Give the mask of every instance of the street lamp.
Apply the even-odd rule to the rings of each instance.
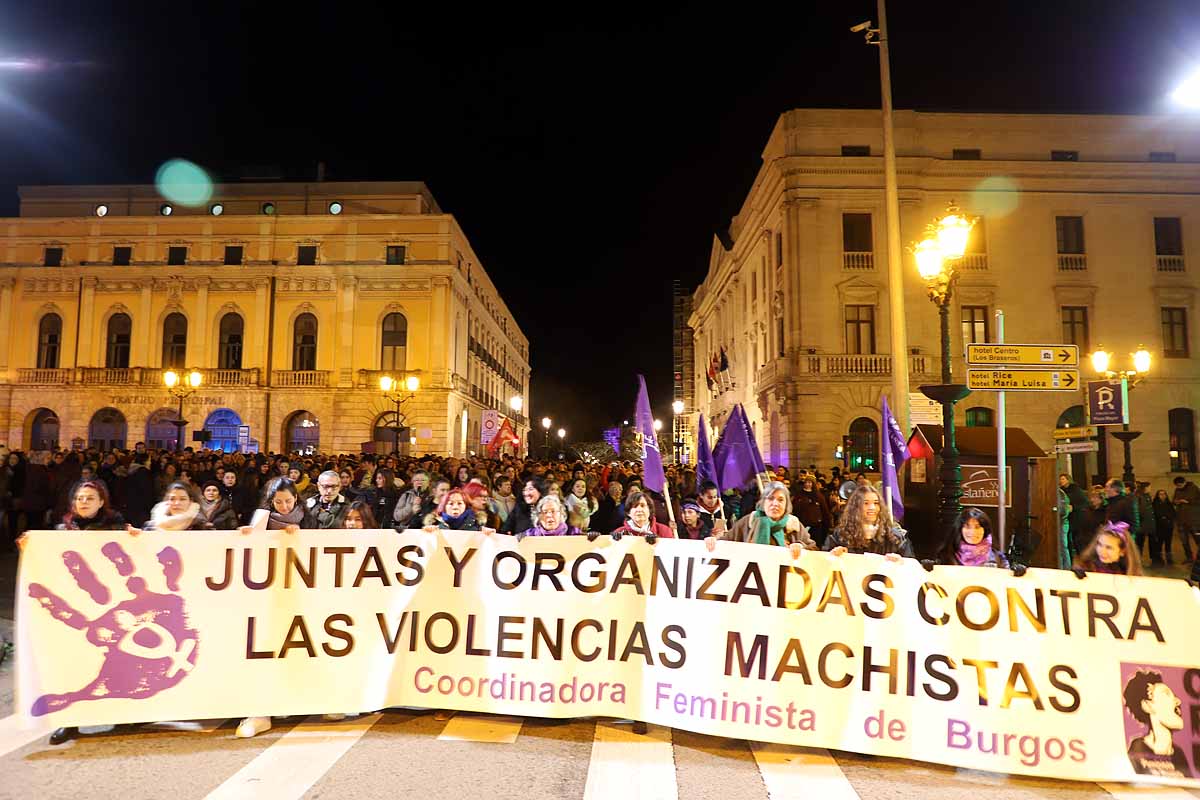
[[[547,416],[542,418],[541,423],[544,430],[544,460],[549,460],[549,438],[552,422],[551,418]]]
[[[1130,355],[1134,369],[1112,370],[1113,354],[1099,347],[1089,357],[1096,373],[1110,380],[1119,380],[1130,390],[1139,384],[1150,370],[1153,356],[1140,344],[1138,350]],[[1127,422],[1122,424],[1122,431],[1113,431],[1112,436],[1122,442],[1124,459],[1122,479],[1131,493],[1135,490],[1135,475],[1132,463],[1131,442],[1141,436],[1141,431],[1131,431]],[[1127,418],[1130,410],[1125,408],[1124,413]]]
[[[653,428],[656,433],[661,431],[663,423],[660,419],[653,419]]]
[[[557,431],[557,435],[560,441],[560,458],[562,454],[564,447],[564,442],[567,431],[563,428],[559,428]]]
[[[510,398],[509,405],[515,414],[520,415],[523,409],[523,399],[520,395]]]
[[[417,375],[409,375],[402,382],[388,375],[380,377],[379,385],[384,397],[395,405],[394,416],[389,427],[393,433],[393,452],[399,454],[400,431],[405,427],[406,416],[402,412],[402,404],[413,398],[420,387],[420,381]]]
[[[163,381],[170,395],[178,400],[178,407],[177,418],[171,422],[176,428],[176,452],[181,452],[183,448],[183,430],[188,423],[183,417],[183,404],[185,399],[195,393],[199,388],[202,382],[202,374],[195,370],[189,371],[186,375],[182,375],[174,370],[169,369],[163,375]]]
[[[940,322],[941,384],[920,386],[920,392],[943,406],[943,440],[938,495],[941,530],[948,540],[960,511],[961,487],[961,472],[954,428],[954,405],[971,393],[966,385],[952,383],[949,312],[957,275],[953,264],[964,255],[973,221],[951,203],[940,220],[927,226],[925,239],[911,247],[919,273],[925,282],[929,299],[938,307]],[[903,353],[898,353],[896,358],[904,358]]]

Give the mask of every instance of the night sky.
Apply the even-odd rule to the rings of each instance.
[[[150,183],[159,164],[172,156],[194,160],[221,178],[238,176],[247,165],[275,165],[298,179],[311,179],[322,160],[330,180],[422,180],[463,228],[532,345],[534,416],[550,415],[576,439],[599,438],[599,429],[631,414],[637,371],[646,374],[656,412],[666,416],[671,399],[671,280],[694,286],[705,276],[713,234],[735,215],[759,166],[759,156],[778,114],[792,107],[879,107],[878,57],[849,26],[875,17],[874,2],[833,0],[782,5],[722,4],[721,13],[593,4],[542,9],[522,4],[497,4],[485,12],[466,4],[334,3],[69,3],[0,1],[0,59],[37,58],[37,69],[0,68],[0,215],[16,214],[16,185],[47,183]],[[1200,65],[1200,2],[1000,2],[980,11],[976,3],[893,1],[889,9],[896,108],[967,111],[1149,113],[1166,110],[1164,98],[1183,73]]]

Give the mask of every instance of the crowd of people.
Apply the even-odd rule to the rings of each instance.
[[[850,481],[835,468],[827,476],[813,469],[794,473],[782,466],[745,489],[722,491],[687,467],[668,466],[666,496],[646,487],[639,462],[542,462],[507,456],[499,459],[359,454],[317,455],[240,454],[203,451],[149,452],[140,442],[131,451],[4,452],[0,478],[0,523],[8,540],[19,548],[25,530],[40,529],[125,531],[135,536],[145,530],[238,530],[247,535],[259,530],[342,529],[444,529],[531,536],[640,536],[653,545],[660,537],[702,540],[711,551],[719,540],[783,546],[796,558],[805,550],[877,554],[891,560],[916,557],[914,545],[875,485],[861,472]],[[1060,477],[1060,500],[1065,502],[1068,543],[1078,576],[1093,572],[1140,575],[1147,544],[1152,562],[1170,561],[1172,536],[1177,528],[1189,560],[1200,521],[1200,488],[1178,477],[1172,496],[1160,489],[1152,499],[1143,483],[1130,495],[1119,479],[1085,492],[1065,475]],[[998,567],[1022,575],[1026,568],[995,547],[991,518],[982,509],[966,507],[943,542],[921,562],[929,570],[937,564]],[[249,737],[271,728],[269,717],[249,717],[238,726],[238,736]],[[64,727],[51,736],[52,744],[68,740],[78,731]],[[1192,580],[1200,580],[1199,560],[1193,565]]]

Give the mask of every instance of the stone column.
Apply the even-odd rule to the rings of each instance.
[[[140,291],[140,299],[137,316],[134,325],[130,364],[131,367],[152,367],[157,366],[158,358],[154,358],[154,344],[151,340],[152,330],[151,317],[153,309],[152,302],[153,278],[144,278],[139,281]]]
[[[344,276],[337,285],[335,320],[335,333],[333,374],[338,386],[353,386],[353,378],[354,318],[356,289],[358,279],[354,276]],[[363,361],[368,364],[374,362],[367,360]]]
[[[211,326],[208,317],[208,295],[211,279],[207,277],[199,277],[195,279],[196,293],[195,311],[193,329],[189,334],[188,345],[188,364],[203,369],[216,365],[210,362],[210,352]]]
[[[251,321],[251,340],[253,344],[251,352],[251,358],[242,360],[245,368],[257,367],[261,370],[262,382],[266,386],[270,377],[266,372],[268,360],[269,337],[268,333],[270,312],[269,305],[269,292],[270,280],[264,277],[254,278],[255,296],[254,314]]]
[[[6,369],[11,361],[10,350],[14,342],[11,329],[13,294],[15,279],[11,277],[0,278],[0,335],[4,340],[4,344],[0,346],[0,369]]]
[[[79,316],[79,325],[76,334],[78,341],[77,351],[78,355],[77,362],[72,366],[96,366],[96,338],[94,328],[94,314],[95,292],[98,280],[95,276],[84,276],[82,280],[81,305]]]

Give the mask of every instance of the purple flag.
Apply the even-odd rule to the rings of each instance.
[[[697,437],[696,474],[697,492],[704,481],[710,481],[717,485],[720,492],[720,484],[718,479],[712,451],[709,447],[707,425],[702,413],[699,417],[699,424]]]
[[[882,417],[884,432],[881,447],[883,464],[881,469],[883,494],[890,501],[893,517],[898,520],[903,519],[904,509],[899,487],[898,470],[909,456],[906,439],[891,411],[885,395],[882,399]]]
[[[713,451],[713,457],[718,478],[717,483],[723,490],[742,489],[753,483],[757,475],[766,471],[752,431],[740,403],[734,407]]]
[[[645,487],[662,495],[666,483],[662,460],[653,423],[653,417],[650,407],[644,376],[638,374],[639,387],[635,411],[635,432],[640,446],[643,463],[643,482]]]

